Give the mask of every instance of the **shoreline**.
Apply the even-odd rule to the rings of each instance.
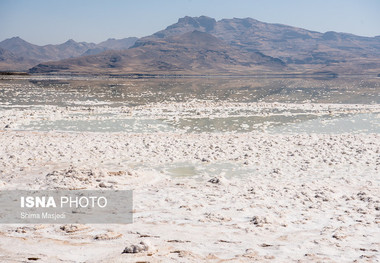
[[[309,79],[307,78],[326,80],[340,78],[353,78],[357,77],[374,78],[379,78],[379,74],[373,73],[340,74],[332,72],[300,73],[301,72],[287,73],[268,73],[246,74],[164,74],[137,73],[115,74],[111,73],[107,74],[95,74],[77,73],[73,72],[69,73],[29,73],[28,71],[22,72],[16,72],[0,71],[0,76],[26,76],[31,78],[36,77],[56,77],[60,78],[63,77],[93,78],[106,77],[120,79],[186,79],[209,78],[214,79],[225,78],[229,79],[240,78],[270,78],[276,79],[279,78],[301,78]]]
[[[329,262],[380,261],[379,247],[380,223],[380,110],[377,92],[378,82],[355,81],[351,90],[346,81],[319,82],[320,89],[314,88],[315,82],[296,81],[284,88],[287,82],[279,81],[277,89],[266,90],[273,82],[265,83],[264,90],[253,97],[254,102],[245,99],[251,93],[256,94],[256,89],[244,89],[251,81],[236,83],[233,87],[230,82],[203,83],[190,81],[189,85],[178,86],[179,81],[161,81],[157,87],[146,80],[126,81],[102,81],[95,87],[96,82],[86,81],[40,81],[37,77],[31,81],[4,81],[2,87],[5,96],[0,105],[0,190],[30,189],[37,190],[133,190],[133,208],[134,218],[132,224],[0,224],[0,261],[11,262],[37,261],[42,262],[165,262]],[[219,93],[210,92],[195,98],[194,92],[215,86],[219,88]],[[236,91],[232,96],[222,97],[227,89]],[[172,93],[166,93],[168,87],[175,87]],[[192,87],[189,94],[182,93]],[[319,94],[315,101],[309,100]]]

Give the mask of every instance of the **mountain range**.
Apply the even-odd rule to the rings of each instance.
[[[380,36],[374,37],[363,37],[345,33],[330,32],[322,33],[285,25],[266,23],[250,18],[239,18],[216,20],[207,16],[193,17],[186,16],[174,24],[149,36],[141,38],[129,38],[121,40],[110,39],[98,44],[78,42],[70,40],[60,45],[49,45],[41,47],[26,42],[19,38],[13,38],[0,42],[0,70],[24,70],[31,67],[30,73],[127,74],[245,74],[289,72],[296,73],[302,73],[329,72],[351,74],[378,74],[380,70]]]
[[[87,55],[93,55],[109,50],[116,50],[127,49],[134,44],[134,43],[138,38],[134,37],[130,37],[123,39],[115,40],[117,39],[109,39],[98,44],[83,42],[77,42],[71,39],[62,44],[56,45],[51,45],[40,46],[32,44],[18,37],[14,37],[0,42],[0,70],[7,71],[25,71],[41,62],[54,61]]]
[[[68,59],[60,61],[40,64],[30,70],[31,73],[51,73],[56,72],[65,73],[69,73],[73,72],[87,74],[180,74],[194,74],[198,75],[222,73],[243,74],[249,74],[253,69],[258,72],[266,72],[275,69],[280,72],[286,65],[280,60],[271,57],[258,52],[247,52],[231,46],[219,39],[209,34],[197,30],[179,35],[161,39],[150,40],[146,39],[137,41],[134,46],[127,50],[113,51],[104,52],[97,55]]]

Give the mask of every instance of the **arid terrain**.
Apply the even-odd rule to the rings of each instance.
[[[82,189],[133,190],[133,224],[1,224],[0,229],[0,262],[234,262],[375,262],[379,260],[379,208],[380,131],[379,78],[289,79],[250,78],[182,79],[116,79],[112,78],[3,76],[0,85],[0,145],[0,186],[1,190],[20,189]]]
[[[149,36],[138,39],[133,37],[117,40],[112,38],[98,44],[82,42],[78,43],[72,40],[59,45],[36,46],[17,37],[0,42],[0,71],[27,71],[39,74],[80,74],[117,75],[140,74],[163,75],[242,75],[298,73],[299,74],[379,74],[380,62],[380,37],[364,37],[346,33],[330,32],[322,33],[285,25],[261,22],[251,18],[237,18],[216,20],[207,16],[193,17],[188,17],[179,18],[178,22]]]

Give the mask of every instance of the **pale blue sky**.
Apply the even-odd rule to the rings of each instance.
[[[373,36],[380,35],[380,0],[235,0],[92,0],[0,0],[0,41],[15,36],[19,36],[29,42],[40,45],[51,43],[56,44],[64,42],[69,39],[98,43],[109,38],[122,38],[132,36],[140,37],[149,35],[174,23],[181,17],[206,15],[217,19],[239,17],[239,18],[250,17],[266,22],[287,24],[321,32],[331,31],[346,32],[364,36]]]

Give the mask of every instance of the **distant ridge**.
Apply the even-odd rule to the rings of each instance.
[[[84,52],[90,48],[94,48],[96,44],[83,42],[78,43],[71,39],[62,44],[56,45],[50,45],[40,46],[32,44],[18,37],[14,37],[0,42],[0,47],[10,51],[19,57],[23,57],[29,59],[40,61],[58,60],[81,55]]]
[[[13,59],[8,56],[8,58],[3,57],[4,55],[0,54],[0,61],[4,61],[0,65],[0,70],[12,71],[13,70],[26,70],[42,62],[50,61],[54,61],[86,55],[97,54],[107,50],[113,49],[117,50],[122,49],[127,49],[138,39],[133,37],[118,40],[114,39],[109,39],[98,44],[83,42],[77,42],[71,39],[59,45],[50,45],[40,46],[32,44],[18,37],[14,37],[0,42],[0,48],[10,52],[14,55]]]
[[[107,50],[120,50],[127,49],[132,46],[134,45],[134,43],[139,39],[135,37],[127,37],[129,38],[119,39],[110,38],[98,44],[93,48],[88,50],[84,53],[81,55],[94,55],[103,52]]]
[[[252,71],[261,72],[267,72],[272,70],[281,71],[286,67],[282,61],[262,54],[258,52],[254,53],[244,52],[225,43],[221,40],[207,33],[194,30],[178,36],[169,37],[164,39],[152,39],[138,40],[130,49],[121,51],[109,51],[96,55],[40,64],[30,70],[31,73],[53,73],[106,74],[142,74],[146,73],[153,74],[216,74],[235,73],[243,72],[247,74]]]
[[[243,18],[223,19],[219,21],[209,17],[203,16],[198,17],[188,17],[180,18],[177,23],[169,26],[165,29],[157,32],[146,38],[163,38],[180,34],[193,30],[197,30],[209,33],[223,40],[231,45],[250,52],[261,52],[266,55],[278,58],[291,66],[300,70],[304,70],[325,67],[329,70],[341,71],[345,69],[349,71],[358,73],[371,70],[375,72],[380,68],[380,38],[375,36],[374,38],[357,36],[352,34],[332,32],[321,33],[300,28],[279,24],[266,23],[250,18]]]
[[[248,72],[253,74],[265,70],[276,72],[290,71],[296,73],[329,72],[333,74],[380,74],[380,36],[372,37],[364,37],[346,33],[340,33],[331,31],[323,33],[285,25],[261,22],[251,18],[237,18],[216,20],[207,16],[193,17],[186,16],[180,19],[175,23],[151,35],[140,39],[134,38],[127,38],[119,40],[109,39],[98,44],[82,42],[80,43],[70,40],[60,45],[47,45],[42,47],[31,44],[17,37],[0,42],[0,48],[11,52],[14,56],[6,55],[0,55],[0,70],[9,69],[17,65],[18,71],[22,65],[31,67],[41,63],[30,71],[35,73],[48,72],[70,72],[70,70],[102,73],[113,72],[117,75],[132,71],[141,73],[158,72],[169,74],[174,70],[178,72],[194,73],[207,63],[209,71],[214,73],[231,71],[235,74]],[[221,49],[218,57],[214,56],[214,61],[209,57],[211,53],[207,52],[207,47],[217,43],[212,38],[222,41],[224,52],[231,53],[238,63],[234,67],[225,60],[221,60]],[[186,33],[192,33],[196,40],[188,39],[182,41],[176,37],[187,37]],[[181,66],[180,58],[192,64],[192,68]],[[111,57],[128,58],[129,62],[124,61],[116,63]],[[152,56],[148,64],[142,67],[143,63],[148,62],[141,52]],[[177,58],[173,57],[175,53],[174,47],[183,53],[176,53]],[[272,67],[266,62],[271,61]],[[121,52],[114,52],[109,50],[117,50]],[[46,62],[61,60],[61,62]],[[264,57],[268,59],[264,64]],[[109,60],[107,65],[102,64]],[[202,35],[196,32],[208,34]],[[261,60],[263,64],[257,63]]]

